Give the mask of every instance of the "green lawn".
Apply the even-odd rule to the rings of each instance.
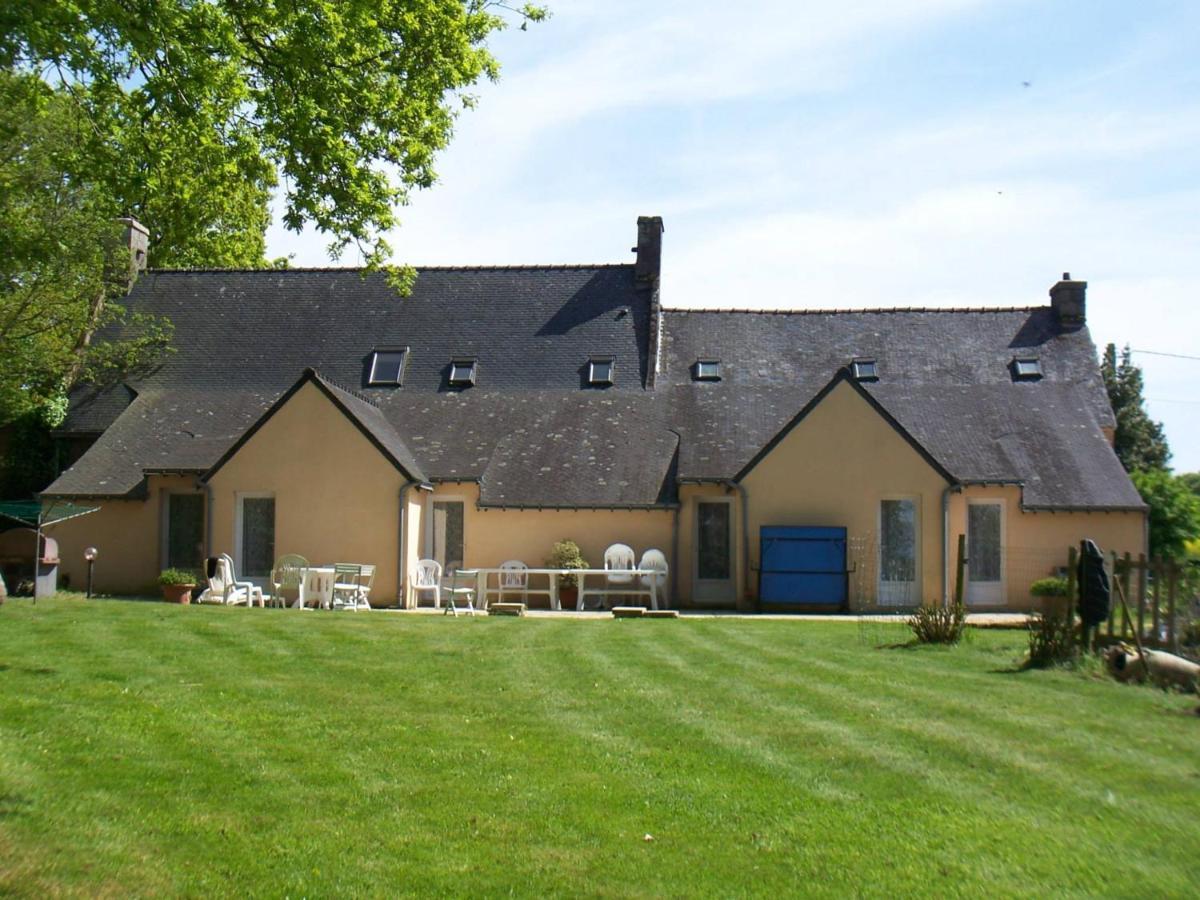
[[[1200,719],[1191,714],[1196,700],[1067,672],[1010,672],[1025,640],[1020,632],[980,632],[960,648],[879,649],[880,630],[842,623],[710,619],[639,621],[461,618],[234,609],[62,598],[48,601],[11,600],[0,609],[0,895],[200,895],[581,894],[605,896],[783,894],[1194,895],[1200,882]]]

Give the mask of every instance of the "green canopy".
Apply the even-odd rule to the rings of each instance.
[[[34,528],[36,532],[34,575],[34,603],[38,596],[38,564],[36,560],[41,551],[42,531],[45,527],[98,511],[99,507],[86,507],[62,500],[50,500],[45,502],[33,500],[29,501],[0,501],[0,518],[11,520]]]

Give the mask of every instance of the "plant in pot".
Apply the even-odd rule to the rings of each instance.
[[[191,594],[199,582],[195,573],[188,570],[173,568],[168,568],[159,575],[159,584],[162,589],[164,599],[169,602],[185,604],[190,603]]]
[[[1035,598],[1041,598],[1042,615],[1064,615],[1070,611],[1070,602],[1067,596],[1068,590],[1068,582],[1066,578],[1056,576],[1039,579],[1033,582],[1030,587],[1030,593]]]
[[[565,539],[554,544],[551,553],[546,562],[547,568],[564,569],[588,569],[590,564],[582,557],[580,548],[573,540]],[[578,594],[577,578],[572,575],[565,575],[560,577],[558,582],[560,603],[563,608],[573,608],[577,602]]]

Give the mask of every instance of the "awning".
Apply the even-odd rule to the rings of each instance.
[[[45,502],[33,500],[29,501],[0,501],[0,517],[32,527],[36,530],[36,546],[40,552],[42,529],[62,522],[98,511],[100,507],[86,507],[63,500],[52,500]],[[38,599],[36,569],[35,564],[34,591],[34,603]],[[34,559],[40,554],[35,551]]]

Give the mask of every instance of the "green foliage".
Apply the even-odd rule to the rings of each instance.
[[[1067,578],[1055,577],[1048,577],[1034,581],[1030,587],[1030,594],[1036,597],[1067,597],[1068,583]]]
[[[1076,659],[1079,651],[1078,640],[1074,625],[1074,617],[1070,614],[1033,615],[1028,622],[1028,637],[1029,643],[1028,666],[1034,668],[1043,668],[1068,663]]]
[[[1187,553],[1187,542],[1200,537],[1200,501],[1183,480],[1163,470],[1132,472],[1131,477],[1143,500],[1150,506],[1149,523],[1150,554],[1173,558],[1181,558]]]
[[[169,568],[161,572],[158,581],[159,585],[165,587],[178,586],[197,585],[199,580],[195,572],[187,570],[175,568]]]
[[[1105,350],[1101,370],[1109,400],[1116,418],[1114,449],[1127,471],[1161,469],[1166,469],[1171,455],[1162,425],[1150,419],[1144,407],[1143,388],[1143,376],[1140,368],[1132,363],[1130,347],[1126,346],[1118,358],[1115,344],[1108,344]]]
[[[83,142],[93,176],[126,213],[135,215],[152,229],[151,256],[155,265],[261,265],[270,191],[282,176],[283,222],[294,231],[309,223],[330,236],[335,256],[353,243],[373,265],[384,263],[390,252],[381,235],[396,224],[396,209],[407,202],[411,191],[435,183],[435,155],[448,144],[458,109],[474,102],[467,90],[482,79],[496,79],[500,68],[485,42],[514,17],[524,23],[545,19],[545,9],[483,0],[293,0],[287,3],[254,3],[243,0],[69,3],[64,0],[7,4],[0,18],[0,64],[11,70],[37,71],[62,86],[86,117],[91,130]]]
[[[554,544],[551,553],[546,562],[547,568],[570,569],[585,569],[590,567],[588,562],[582,556],[581,550],[576,542],[569,539],[565,539]],[[577,582],[577,577],[571,575],[561,576],[559,583],[561,587],[574,587]]]
[[[907,621],[918,643],[947,644],[956,644],[961,640],[966,628],[964,607],[961,603],[948,606],[937,604],[919,606]]]

